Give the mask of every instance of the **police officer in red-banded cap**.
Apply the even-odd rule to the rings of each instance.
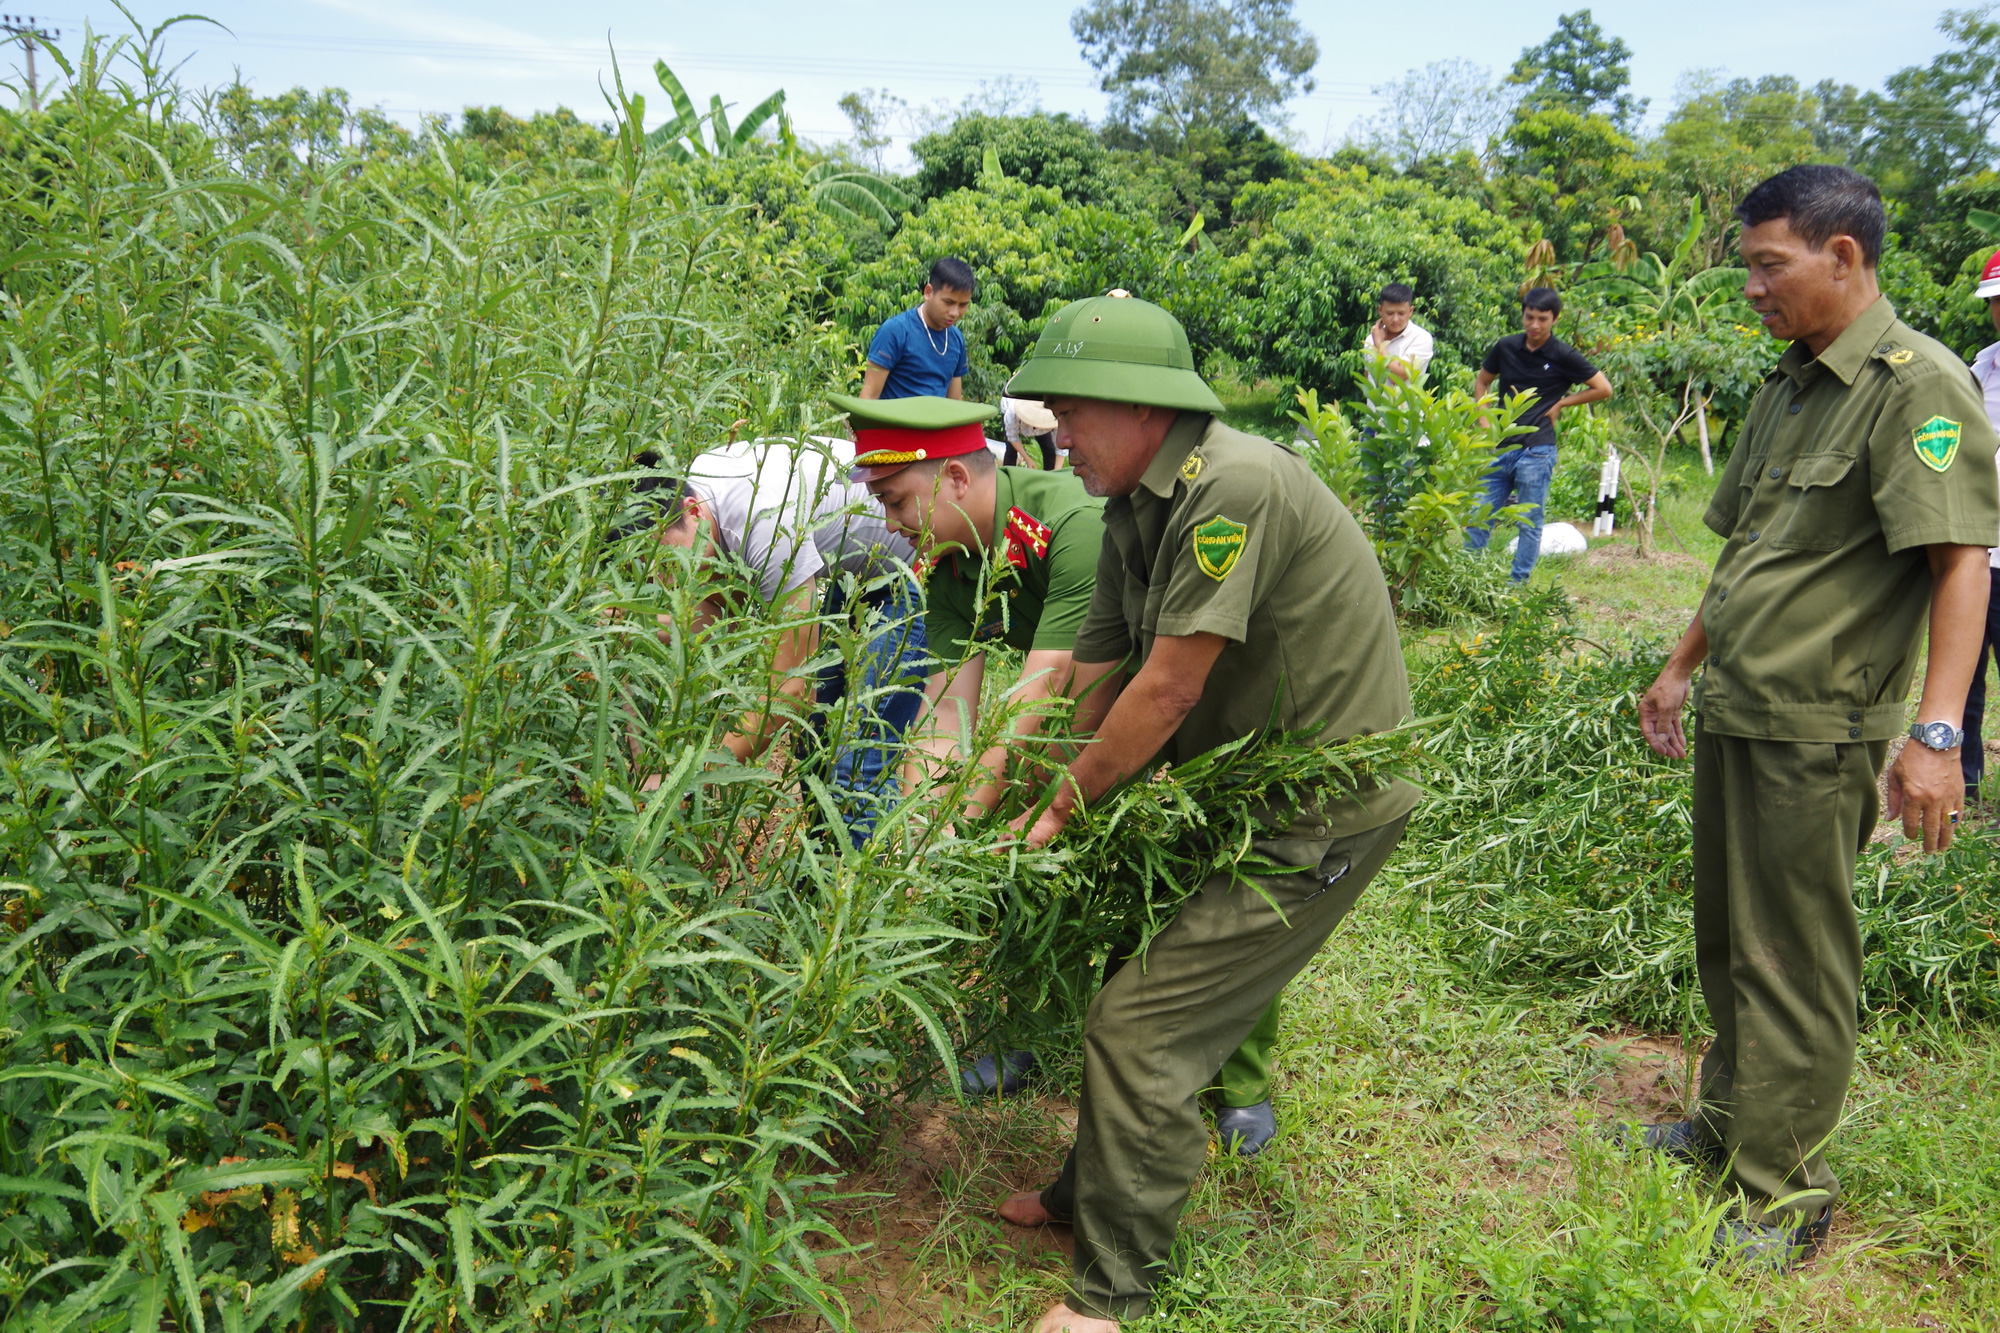
[[[1961,766],[1968,804],[1977,799],[1983,775],[1984,754],[1982,729],[1989,655],[2000,667],[2000,545],[1988,552],[1993,582],[1989,598],[1984,637],[1965,707],[1964,718],[1965,737],[1961,749]],[[2000,341],[1981,349],[1972,363],[1972,373],[1981,386],[1987,418],[2000,430]],[[1996,251],[1985,263],[1975,295],[1986,301],[1996,331],[2000,331],[2000,251]]]

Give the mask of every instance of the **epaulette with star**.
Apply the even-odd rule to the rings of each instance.
[[[1026,568],[1030,555],[1041,560],[1048,556],[1053,530],[1017,505],[1009,509],[1005,528],[1006,560],[1015,568]]]

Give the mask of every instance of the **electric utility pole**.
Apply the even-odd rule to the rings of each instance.
[[[25,48],[30,111],[38,115],[40,111],[39,96],[35,58],[35,44],[38,39],[44,42],[60,40],[60,30],[45,30],[38,27],[36,18],[32,16],[0,15],[0,29],[11,36],[20,38]]]

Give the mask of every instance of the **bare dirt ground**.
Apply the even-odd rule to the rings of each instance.
[[[844,1253],[827,1248],[820,1270],[845,1290],[856,1333],[913,1333],[939,1326],[951,1306],[974,1298],[974,1283],[959,1291],[943,1291],[929,1279],[934,1269],[971,1267],[978,1285],[990,1286],[1009,1267],[1058,1267],[1066,1264],[1072,1243],[1067,1227],[1027,1231],[999,1222],[992,1208],[1012,1192],[1045,1186],[1061,1164],[1050,1147],[1074,1134],[1075,1104],[1058,1097],[1036,1097],[997,1106],[917,1103],[896,1107],[875,1149],[854,1165],[837,1190],[845,1199],[831,1213],[852,1248]],[[761,1322],[762,1333],[821,1333],[834,1327],[819,1316],[801,1315]],[[958,1251],[954,1263],[938,1252],[942,1245]]]

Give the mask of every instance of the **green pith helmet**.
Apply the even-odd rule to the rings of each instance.
[[[1065,306],[1052,317],[1040,335],[1033,354],[1003,390],[1009,397],[1042,398],[1071,396],[1220,414],[1223,404],[1196,372],[1185,330],[1171,314],[1154,304],[1128,296],[1112,295],[1084,299]]]

